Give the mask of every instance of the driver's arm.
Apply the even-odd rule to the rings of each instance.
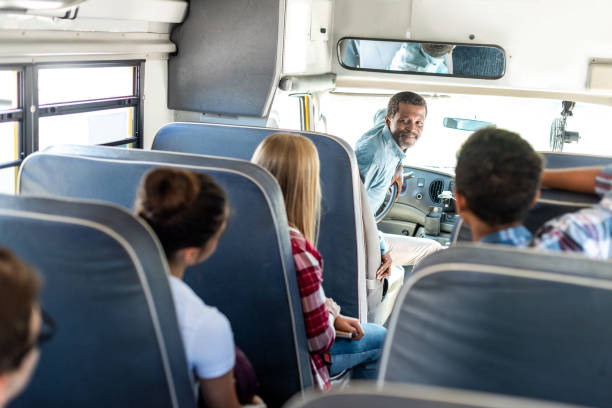
[[[383,233],[379,230],[377,230],[378,237],[380,246],[381,254],[382,255],[386,254],[389,252],[389,248],[388,245],[384,239]]]
[[[542,186],[552,188],[591,194],[595,193],[595,189],[596,177],[602,172],[602,166],[597,167],[586,167],[562,169],[546,170],[542,172],[541,182]]]

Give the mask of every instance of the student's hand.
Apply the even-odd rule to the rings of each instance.
[[[358,320],[341,315],[335,318],[334,325],[335,329],[338,330],[352,333],[352,340],[360,340],[364,335],[363,329],[362,329]]]
[[[386,277],[390,276],[392,261],[391,257],[389,253],[386,253],[381,255],[381,265],[377,271],[376,274],[376,279],[380,281],[381,281]]]
[[[243,407],[256,408],[266,408],[267,406],[263,400],[257,395],[254,395],[254,396],[250,404],[246,405],[241,406]]]

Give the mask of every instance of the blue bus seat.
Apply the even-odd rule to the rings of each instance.
[[[612,406],[612,371],[607,368],[612,365],[610,311],[612,307],[612,262],[595,260],[572,254],[549,253],[510,247],[462,244],[434,254],[421,262],[402,290],[392,317],[381,361],[379,384],[394,382],[431,385],[487,392],[589,406]]]
[[[24,393],[11,404],[11,408],[47,406],[68,407],[195,407],[196,403],[167,278],[168,268],[160,245],[147,226],[123,209],[109,204],[30,197],[0,195],[0,245],[10,249],[40,272],[43,278],[42,307],[56,320],[56,334],[43,348],[40,361],[32,381]]]
[[[533,234],[544,224],[551,219],[561,216],[567,213],[574,212],[597,203],[600,201],[600,197],[593,194],[586,194],[554,189],[542,189],[540,198],[536,204],[531,210],[527,218],[524,223],[525,227]],[[556,169],[576,167],[600,166],[604,166],[612,163],[612,157],[553,152],[539,152],[545,158],[545,168],[550,169]],[[460,219],[455,225],[451,234],[451,243],[466,241],[471,241],[471,232],[468,226]]]
[[[510,408],[569,408],[574,406],[530,399],[512,397],[494,394],[427,386],[407,384],[386,384],[382,387],[378,387],[364,383],[345,389],[334,390],[326,393],[309,392],[304,396],[297,396],[288,403],[286,408],[370,408],[374,407],[397,408],[481,408],[485,407]]]
[[[345,141],[329,135],[313,132],[301,132],[261,127],[192,123],[172,123],[160,128],[153,143],[152,150],[159,150],[230,157],[250,160],[258,144],[270,134],[281,132],[300,134],[309,138],[317,148],[321,163],[322,208],[318,249],[325,261],[324,282],[324,289],[327,295],[333,298],[342,308],[342,313],[348,316],[359,317],[364,322],[367,316],[366,291],[366,272],[363,225],[359,193],[359,174],[355,155],[351,147]]]
[[[230,220],[216,251],[207,261],[186,271],[185,280],[206,303],[216,307],[227,316],[231,323],[236,343],[242,349],[252,362],[261,384],[260,396],[271,406],[279,406],[293,394],[312,385],[305,330],[282,195],[274,178],[266,171],[258,166],[242,160],[105,147],[84,147],[72,146],[72,153],[89,151],[94,157],[54,153],[54,149],[29,156],[22,165],[19,180],[21,194],[51,194],[66,197],[91,198],[113,202],[127,208],[132,208],[141,178],[150,169],[163,166],[207,173],[212,176],[227,193],[231,208]]]

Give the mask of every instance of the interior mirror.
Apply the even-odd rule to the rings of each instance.
[[[490,126],[494,126],[494,124],[489,122],[474,120],[470,119],[456,118],[445,117],[443,120],[443,125],[447,128],[469,131],[475,131]]]
[[[494,45],[482,45],[451,43],[441,43],[425,41],[383,40],[356,38],[343,38],[338,43],[338,56],[340,64],[347,69],[381,72],[449,76],[489,79],[497,79],[503,77],[505,70],[505,56],[504,51],[501,47]]]

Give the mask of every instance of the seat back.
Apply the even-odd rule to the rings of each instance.
[[[535,206],[531,208],[527,217],[523,224],[533,235],[548,221],[554,218],[589,207],[599,202],[600,199],[595,195],[583,194],[551,189],[543,189]],[[453,244],[459,242],[470,242],[472,239],[471,231],[468,225],[459,217],[452,230],[450,242]]]
[[[322,209],[318,247],[325,261],[324,282],[324,291],[341,306],[343,314],[364,319],[366,315],[365,263],[361,207],[359,203],[359,175],[356,159],[352,148],[343,140],[324,134],[312,132],[299,132],[310,139],[317,148],[321,164]],[[159,150],[230,157],[250,160],[258,144],[269,135],[280,131],[294,133],[298,132],[260,127],[192,123],[172,123],[161,128],[155,138],[152,149]]]
[[[309,392],[305,397],[296,397],[288,404],[287,408],[367,408],[375,407],[396,408],[479,408],[489,407],[540,408],[570,408],[570,405],[484,393],[435,387],[406,384],[387,384],[383,387],[375,387],[371,385],[361,384],[345,389],[336,390],[326,393]]]
[[[195,399],[167,277],[168,271],[161,247],[149,228],[126,211],[115,206],[97,203],[0,195],[0,245],[10,249],[40,272],[43,278],[42,307],[56,320],[56,334],[43,347],[39,364],[31,383],[23,394],[12,403],[11,407],[55,406],[68,407],[195,407]]]
[[[402,291],[392,318],[381,362],[379,383],[403,382],[473,390],[592,406],[608,406],[612,404],[612,372],[606,369],[612,362],[612,355],[609,349],[612,339],[609,315],[612,308],[612,263],[592,260],[580,256],[549,253],[505,247],[466,244],[433,254],[418,265]]]
[[[72,154],[58,154],[59,148],[32,155],[22,164],[19,185],[22,194],[51,194],[69,197],[84,197],[110,201],[127,208],[132,208],[139,183],[144,174],[152,168],[163,166],[207,173],[226,191],[230,204],[231,212],[227,227],[214,254],[204,263],[188,269],[184,279],[206,303],[216,307],[230,319],[236,343],[251,360],[261,383],[261,395],[270,406],[279,406],[293,394],[312,385],[305,330],[282,195],[274,178],[264,169],[245,161],[213,157],[101,147],[73,147]],[[77,156],[76,151],[88,152],[95,157]]]
[[[599,166],[610,164],[612,161],[612,157],[608,156],[602,156],[582,154],[555,152],[539,152],[545,158],[545,167],[548,169],[555,169],[576,167]]]
[[[533,234],[544,224],[551,219],[591,206],[599,202],[600,198],[593,194],[585,194],[553,189],[542,189],[540,198],[536,204],[531,210],[527,218],[524,223],[525,227]],[[585,155],[549,152],[540,152],[545,160],[545,167],[548,169],[556,169],[587,166],[603,166],[612,163],[612,157]],[[454,227],[451,236],[451,243],[453,243],[471,240],[471,232],[468,226],[460,220]]]

